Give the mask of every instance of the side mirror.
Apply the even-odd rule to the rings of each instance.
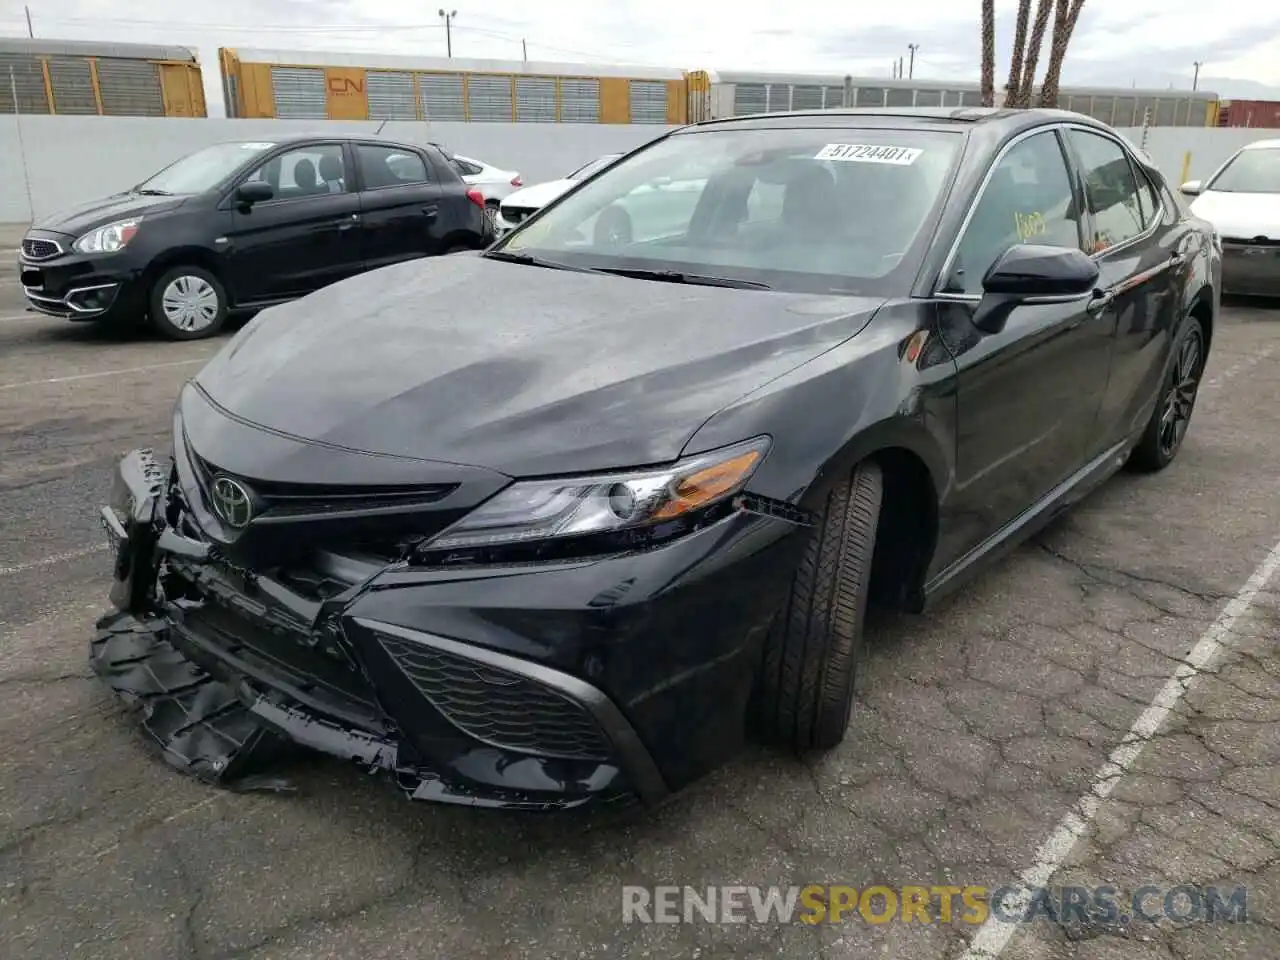
[[[1187,196],[1196,196],[1200,194],[1203,188],[1201,180],[1193,180],[1183,183],[1179,188],[1180,192]]]
[[[272,199],[274,195],[274,189],[270,184],[262,181],[250,181],[241,184],[236,188],[235,197],[238,202],[245,205],[250,205]]]
[[[1018,244],[1010,248],[991,265],[983,280],[984,295],[972,320],[977,327],[987,333],[997,333],[1002,330],[1013,308],[1020,304],[1040,301],[1080,297],[1095,291],[1100,269],[1091,258],[1079,249],[1028,244]]]

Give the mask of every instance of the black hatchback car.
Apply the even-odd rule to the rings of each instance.
[[[1185,437],[1219,313],[1220,246],[1210,226],[1187,212],[1162,177],[1109,128],[1071,112],[965,110],[804,112],[701,123],[665,135],[576,186],[480,255],[402,265],[272,310],[242,330],[182,391],[174,413],[172,458],[137,450],[123,459],[103,521],[116,548],[114,605],[90,646],[93,668],[118,694],[145,705],[142,723],[172,763],[212,780],[235,779],[289,740],[392,775],[413,798],[543,809],[623,797],[660,798],[725,760],[749,730],[794,749],[833,747],[846,735],[869,603],[917,612],[1121,469],[1158,470],[1172,462]]]
[[[230,312],[252,310],[288,301],[355,274],[409,259],[483,247],[494,237],[481,193],[468,187],[442,149],[370,138],[297,136],[275,140],[215,144],[182,158],[130,190],[47,217],[33,225],[20,244],[20,276],[27,302],[36,311],[72,320],[133,321],[148,317],[157,332],[174,339],[195,339],[216,334]]]

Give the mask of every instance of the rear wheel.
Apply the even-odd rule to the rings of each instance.
[[[1174,361],[1164,381],[1159,399],[1141,439],[1131,455],[1128,466],[1141,472],[1154,472],[1164,469],[1177,455],[1190,424],[1207,355],[1203,326],[1197,318],[1189,317],[1175,346]]]
[[[157,331],[167,338],[175,340],[193,340],[214,335],[221,329],[227,317],[228,305],[226,293],[220,281],[210,272],[200,267],[183,265],[172,268],[163,274],[152,288],[150,304],[150,320]]]
[[[831,748],[843,741],[852,709],[855,679],[863,645],[863,630],[882,495],[882,475],[878,465],[868,462],[856,467],[848,481],[832,489],[794,577],[786,606],[778,613],[767,637],[752,710],[756,728],[767,739],[795,750]]]

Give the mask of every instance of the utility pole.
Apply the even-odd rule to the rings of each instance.
[[[1193,63],[1194,70],[1193,83],[1192,87],[1193,91],[1198,90],[1198,78],[1200,69],[1203,64],[1202,62],[1198,61]]]
[[[451,35],[451,25],[452,21],[457,15],[457,10],[447,12],[442,7],[437,13],[444,21],[446,31],[447,57],[452,58]]]
[[[32,24],[31,14],[29,6],[24,6],[24,9],[28,31],[29,38],[34,38],[34,34]]]
[[[908,46],[910,54],[908,69],[908,78],[913,78],[914,74],[914,64],[915,54],[919,46],[917,43],[910,43]]]

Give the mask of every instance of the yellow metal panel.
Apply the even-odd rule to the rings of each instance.
[[[683,80],[673,80],[667,82],[667,123],[673,125],[684,124],[688,122],[688,83]]]
[[[325,71],[327,114],[329,119],[338,120],[368,120],[368,115],[367,89],[366,91],[367,75],[363,68],[340,67],[327,67]]]
[[[698,122],[709,119],[709,97],[711,86],[709,73],[703,71],[691,71],[686,73],[688,106],[687,117],[687,122]]]
[[[56,105],[53,93],[50,72],[47,58],[41,57],[40,59],[45,93],[50,115],[56,114]]]
[[[207,117],[207,105],[205,99],[202,70],[198,64],[188,64],[186,72],[187,82],[192,109],[192,115],[198,117]]]
[[[198,115],[194,112],[189,83],[187,65],[178,63],[160,63],[158,65],[165,116],[172,117],[190,117]]]
[[[97,111],[99,115],[104,115],[104,110],[96,58],[89,58],[91,82]]]
[[[1209,101],[1206,106],[1206,126],[1212,127],[1216,127],[1219,121],[1220,105],[1220,101]]]
[[[243,63],[240,65],[239,92],[243,107],[242,116],[248,118],[271,118],[275,116],[275,107],[273,90],[271,80],[271,64]]]
[[[555,77],[555,118],[557,122],[562,121],[562,77]]]
[[[412,85],[416,119],[420,121],[424,120],[424,116],[419,77],[419,73],[415,72],[412,75]]]
[[[600,95],[601,123],[630,124],[630,81],[626,79],[600,77],[599,81],[600,85]]]

